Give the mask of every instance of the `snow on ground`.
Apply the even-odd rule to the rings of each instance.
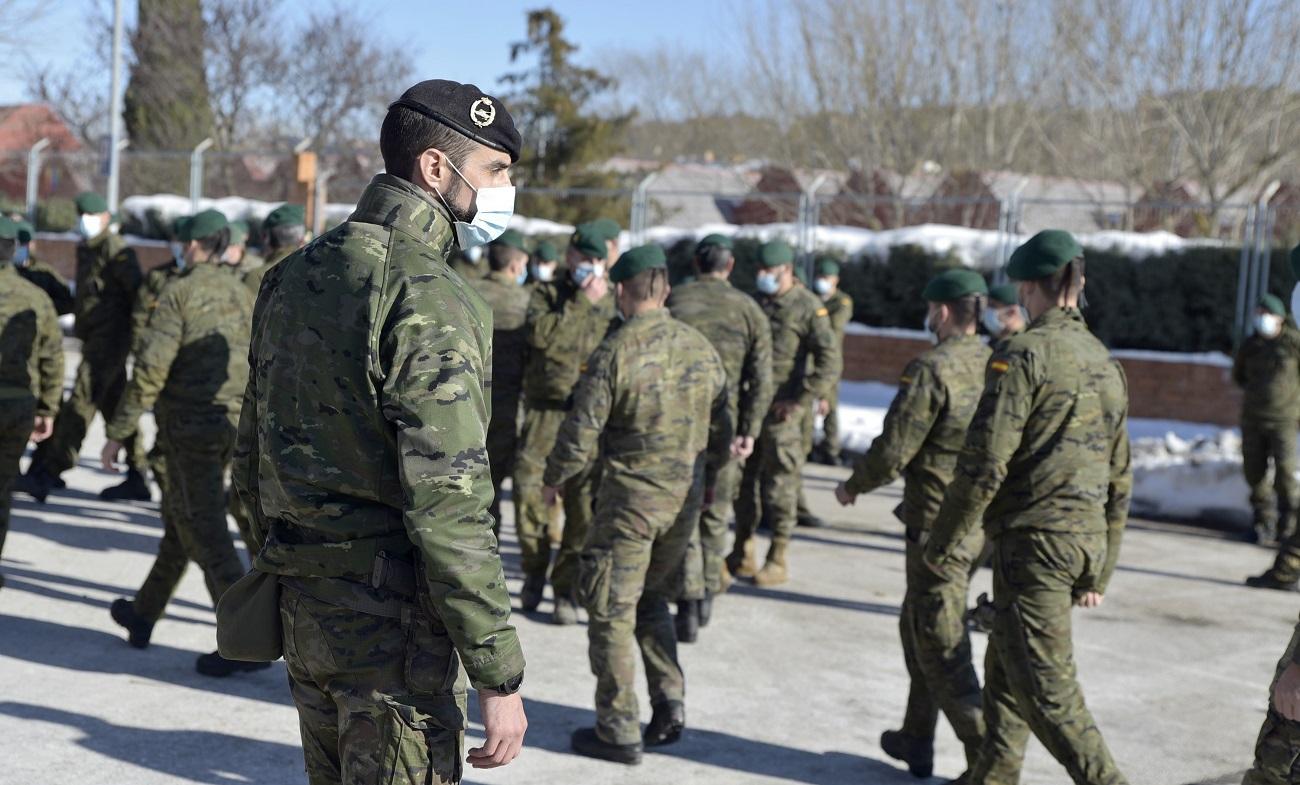
[[[1231,525],[1245,525],[1250,519],[1247,488],[1242,475],[1241,440],[1239,431],[1212,425],[1167,420],[1133,419],[1129,423],[1134,469],[1133,515],[1178,520],[1209,520]],[[881,383],[844,381],[840,386],[839,413],[842,442],[845,450],[857,453],[864,452],[882,431],[884,416],[897,390],[895,386]]]

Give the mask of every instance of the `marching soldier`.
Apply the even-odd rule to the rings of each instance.
[[[22,220],[15,221],[17,228],[17,249],[13,257],[13,263],[22,277],[42,290],[51,298],[58,315],[72,313],[75,305],[75,301],[67,282],[60,273],[51,266],[41,261],[36,255],[35,230],[31,224]]]

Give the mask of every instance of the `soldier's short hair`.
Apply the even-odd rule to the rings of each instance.
[[[18,240],[12,239],[0,239],[0,261],[7,262],[13,259],[15,254]]]
[[[1063,295],[1068,296],[1083,296],[1083,280],[1085,273],[1085,261],[1082,255],[1072,260],[1050,276],[1033,282],[1043,291],[1050,301],[1056,301]]]
[[[632,300],[641,301],[650,301],[658,299],[665,295],[668,283],[668,274],[665,268],[660,267],[645,270],[619,284]]]
[[[404,106],[394,106],[387,112],[381,128],[380,147],[386,172],[404,179],[408,179],[420,156],[428,149],[437,149],[446,155],[454,166],[460,169],[477,143],[447,126]]]
[[[300,224],[286,224],[272,227],[266,231],[268,247],[272,249],[295,248],[300,245],[305,237],[306,227]]]
[[[944,303],[950,309],[952,322],[954,326],[962,329],[976,325],[985,304],[985,296],[972,294],[961,298],[955,301]]]
[[[505,243],[495,242],[488,245],[487,250],[487,257],[489,269],[493,271],[501,271],[507,268],[520,255],[527,257],[526,253]]]
[[[219,256],[224,253],[229,245],[230,237],[229,227],[228,226],[207,237],[195,239],[202,251],[210,256]]]
[[[703,274],[710,274],[725,271],[733,256],[732,250],[718,245],[709,245],[696,255],[695,260],[698,271]]]

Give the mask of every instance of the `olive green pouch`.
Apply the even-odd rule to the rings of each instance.
[[[282,622],[280,611],[280,589],[279,576],[252,569],[222,595],[216,608],[218,653],[223,657],[232,660],[252,662],[270,662],[278,659],[283,655]]]

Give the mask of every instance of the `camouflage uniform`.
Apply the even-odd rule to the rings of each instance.
[[[485,270],[486,266],[483,262],[481,256],[479,261],[474,261],[463,251],[454,251],[449,262],[451,269],[467,281],[472,282],[485,277]]]
[[[505,479],[513,474],[519,431],[523,373],[528,354],[525,326],[527,309],[530,298],[529,292],[507,273],[496,271],[470,282],[493,310],[493,368],[491,394],[492,412],[487,435],[487,446],[492,476],[494,495],[491,510],[499,535],[501,487]]]
[[[974,336],[951,337],[911,362],[901,376],[899,391],[886,415],[882,433],[858,462],[844,487],[853,495],[869,492],[905,477],[904,499],[896,513],[906,528],[906,591],[900,615],[900,633],[911,683],[902,734],[931,745],[941,709],[966,749],[968,764],[973,767],[984,735],[979,682],[972,660],[971,643],[965,624],[969,566],[983,547],[983,531],[973,528],[957,550],[952,578],[939,578],[921,562],[922,550],[953,473],[980,395],[990,351]]]
[[[492,489],[485,445],[489,414],[484,385],[491,377],[491,312],[481,298],[444,263],[453,241],[450,220],[421,190],[396,176],[376,175],[349,219],[271,269],[254,311],[250,365],[232,477],[261,547],[253,566],[281,577],[284,650],[311,783],[458,781],[466,708],[461,663],[477,688],[496,687],[521,674],[525,664],[517,636],[509,621],[510,601],[489,513]]]
[[[835,381],[828,389],[825,398],[830,408],[824,418],[823,430],[824,434],[822,446],[827,458],[833,461],[838,461],[841,450],[838,413],[839,376],[837,373]],[[831,326],[837,344],[842,350],[847,325],[852,318],[854,305],[853,300],[842,291],[838,290],[825,301]]]
[[[131,343],[131,318],[137,291],[141,283],[141,270],[135,254],[117,233],[107,230],[77,246],[77,283],[75,297],[75,335],[82,340],[81,359],[71,393],[64,402],[56,418],[54,435],[38,446],[33,456],[32,465],[56,476],[74,466],[89,424],[97,410],[107,417],[116,411],[126,383],[126,362]],[[136,456],[133,441],[126,444],[129,456]]]
[[[205,263],[168,275],[139,338],[132,378],[118,410],[106,430],[108,438],[121,442],[135,434],[140,414],[154,406],[166,475],[162,504],[164,532],[156,561],[132,604],[136,615],[151,623],[159,620],[189,561],[199,564],[214,606],[226,589],[245,574],[227,528],[224,478],[233,447],[239,406],[248,375],[247,362],[252,299],[242,284],[214,263]]]
[[[73,313],[75,301],[67,282],[56,269],[34,257],[29,257],[25,263],[17,265],[18,272],[22,277],[42,290],[51,298],[58,315]]]
[[[842,370],[841,351],[836,342],[825,305],[807,289],[796,285],[783,294],[760,298],[760,304],[771,325],[773,351],[774,402],[796,401],[800,408],[781,421],[769,410],[753,455],[745,464],[736,506],[736,540],[728,563],[735,574],[743,563],[746,573],[752,560],[752,537],[762,513],[769,517],[773,531],[772,547],[767,561],[784,566],[785,551],[795,526],[802,467],[808,454],[805,448],[805,416],[816,400],[826,396]]]
[[[1285,538],[1293,530],[1300,494],[1295,475],[1297,467],[1297,423],[1300,419],[1300,331],[1288,322],[1277,337],[1270,339],[1257,334],[1246,339],[1237,354],[1233,368],[1233,380],[1245,392],[1241,417],[1243,466],[1257,530],[1270,536],[1276,528]],[[1268,486],[1268,474],[1270,459],[1274,468],[1273,487]]]
[[[270,249],[264,263],[256,267],[235,269],[241,269],[244,283],[256,297],[260,289],[261,284],[267,273],[296,249],[289,248]]]
[[[719,354],[727,375],[728,416],[735,426],[735,436],[757,438],[773,394],[771,330],[765,315],[752,298],[720,279],[704,277],[672,289],[667,304],[673,316],[701,332]],[[683,598],[701,599],[705,592],[716,594],[722,591],[728,529],[727,515],[738,491],[741,467],[739,461],[729,461],[719,470],[714,489],[713,504],[702,511],[684,565]]]
[[[1270,686],[1268,696],[1268,709],[1257,740],[1253,765],[1244,777],[1242,785],[1292,785],[1300,780],[1300,722],[1287,719],[1277,712],[1272,704],[1273,691],[1284,670],[1290,665],[1300,665],[1300,624],[1297,624],[1287,649],[1277,665],[1274,679]]]
[[[61,333],[53,304],[40,288],[23,280],[10,264],[0,264],[0,552],[8,531],[11,490],[19,469],[19,460],[26,448],[36,416],[53,417],[58,409],[62,393],[64,366]]]
[[[571,395],[592,353],[605,335],[614,316],[613,294],[591,304],[567,275],[556,282],[538,285],[531,295],[527,315],[526,337],[530,352],[523,380],[525,410],[514,473],[514,498],[523,572],[529,577],[544,576],[550,562],[550,540],[547,533],[551,512],[542,499],[542,477],[547,460],[569,408]],[[594,464],[568,477],[563,490],[564,535],[551,576],[555,597],[570,595],[576,587],[578,557],[591,521],[596,481]]]
[[[994,604],[997,612],[986,657],[984,707],[987,734],[969,781],[972,785],[1017,784],[1025,747],[1031,730],[1078,784],[1115,785],[1127,782],[1117,768],[1085,703],[1074,673],[1070,616],[1075,598],[1089,591],[1104,593],[1116,565],[1132,484],[1127,427],[1127,388],[1121,367],[1089,332],[1078,310],[1055,308],[1038,318],[1026,332],[1011,339],[989,362],[986,384],[948,492],[933,527],[924,556],[954,578],[966,569],[968,535],[981,524],[994,543]]]
[[[604,470],[597,495],[596,514],[581,556],[579,600],[589,612],[589,658],[596,679],[597,735],[607,743],[624,745],[642,742],[635,691],[636,643],[645,662],[652,705],[683,700],[686,686],[676,655],[676,637],[667,603],[679,594],[680,569],[705,489],[726,457],[731,437],[725,371],[717,353],[699,332],[673,319],[665,308],[637,315],[611,334],[592,355],[546,467],[544,484],[557,487],[586,468],[600,449]]]

